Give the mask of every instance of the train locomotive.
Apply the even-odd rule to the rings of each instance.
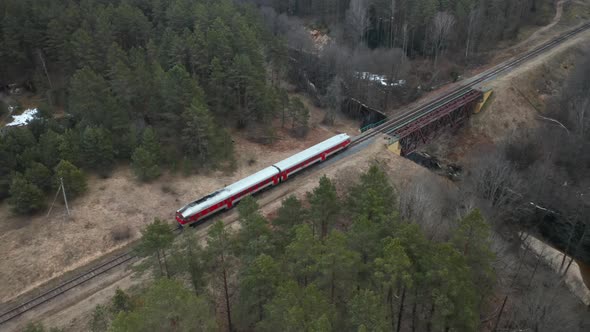
[[[253,194],[269,187],[275,186],[285,181],[291,176],[300,171],[317,163],[324,161],[332,155],[348,147],[351,142],[350,136],[346,134],[339,134],[281,161],[261,170],[256,173],[194,201],[177,210],[175,218],[181,227],[188,225],[194,224],[201,220],[218,212],[232,208],[235,204],[245,197]]]

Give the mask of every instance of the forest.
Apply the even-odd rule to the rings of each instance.
[[[234,169],[232,130],[245,130],[252,140],[265,144],[272,143],[276,138],[273,120],[278,120],[297,137],[306,136],[310,112],[297,97],[289,97],[281,82],[293,81],[326,109],[325,123],[330,124],[346,98],[357,99],[381,110],[416,99],[421,93],[420,85],[431,86],[445,75],[432,68],[447,51],[450,59],[460,52],[465,60],[501,40],[514,37],[520,27],[540,19],[538,14],[549,1],[535,0],[446,1],[432,0],[406,1],[332,0],[328,1],[126,0],[96,1],[7,0],[0,3],[0,87],[18,83],[40,99],[40,117],[26,128],[6,128],[0,138],[0,199],[7,199],[17,214],[30,214],[44,209],[47,195],[57,189],[61,177],[75,197],[85,191],[85,175],[90,171],[106,178],[117,164],[130,164],[137,178],[143,181],[154,180],[165,170],[180,171],[186,174],[213,168]],[[317,53],[307,26],[323,31],[334,41]],[[0,102],[0,119],[9,109],[21,111],[18,101],[3,98]],[[371,77],[382,77],[387,83],[385,88],[371,84]],[[459,71],[452,69],[450,75],[457,78]],[[428,59],[427,64],[413,63],[421,59]]]
[[[374,164],[340,194],[333,182],[324,175],[317,186],[302,201],[292,196],[285,199],[275,216],[270,220],[262,215],[256,201],[250,196],[238,205],[240,229],[236,232],[219,220],[209,228],[205,241],[198,241],[196,230],[188,229],[175,241],[171,228],[157,219],[145,229],[137,249],[138,254],[148,259],[137,270],[152,273],[157,279],[133,293],[118,291],[110,304],[96,307],[87,328],[92,331],[214,331],[218,330],[239,331],[426,331],[473,331],[480,326],[480,314],[488,309],[488,300],[496,280],[494,269],[495,255],[490,251],[490,228],[478,210],[467,212],[457,220],[447,239],[435,240],[424,234],[419,225],[401,216],[396,193],[378,164]]]
[[[72,198],[84,191],[84,173],[93,172],[106,177],[117,163],[129,162],[138,178],[145,181],[157,178],[164,168],[189,173],[212,167],[233,168],[232,140],[227,131],[234,128],[247,128],[258,141],[267,142],[273,137],[270,121],[281,112],[289,112],[287,120],[295,135],[305,135],[309,112],[296,97],[290,101],[285,91],[267,78],[266,69],[282,67],[285,45],[280,39],[267,32],[255,7],[230,1],[35,1],[10,0],[0,3],[1,22],[0,71],[3,86],[11,82],[21,82],[44,101],[39,107],[41,117],[25,128],[9,128],[0,138],[0,199],[7,198],[16,213],[33,213],[44,208],[45,195],[56,188],[61,176],[72,192]]]

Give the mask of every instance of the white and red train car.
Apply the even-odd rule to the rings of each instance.
[[[203,197],[188,204],[180,209],[176,213],[176,219],[181,226],[192,224],[215,213],[231,208],[235,204],[247,195],[251,195],[268,187],[277,185],[282,182],[286,181],[290,176],[314,164],[325,160],[330,156],[344,149],[350,145],[351,141],[351,137],[345,134],[340,134],[307,149],[277,163],[228,186]]]

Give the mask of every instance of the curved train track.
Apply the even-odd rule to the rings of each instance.
[[[590,28],[590,23],[586,23],[528,52],[504,62],[470,79],[463,85],[442,96],[437,97],[407,111],[401,115],[363,133],[353,139],[352,145],[357,145],[370,139],[383,132],[390,133],[418,119],[432,111],[468,93],[477,85],[490,80],[499,74],[504,73],[526,61],[538,55],[551,49],[578,34]],[[90,280],[115,268],[132,262],[137,258],[132,251],[128,251],[77,276],[64,282],[57,286],[0,314],[0,324],[3,324],[41,305]]]

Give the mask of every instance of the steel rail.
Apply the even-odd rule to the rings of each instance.
[[[71,289],[80,285],[94,278],[95,277],[113,269],[118,266],[130,261],[136,257],[129,252],[119,255],[114,258],[95,267],[88,271],[78,275],[75,277],[21,304],[1,314],[0,315],[0,325],[38,306],[49,301]]]
[[[536,49],[514,59],[509,60],[485,72],[467,80],[466,84],[442,96],[439,96],[420,105],[397,117],[369,130],[353,139],[352,145],[356,145],[373,137],[382,132],[391,132],[427,114],[441,106],[458,98],[467,93],[476,85],[492,78],[496,75],[508,70],[517,65],[557,45],[579,33],[590,28],[590,23],[587,23],[562,35],[555,39],[536,48]],[[132,260],[136,257],[132,251],[128,251],[81,274],[23,303],[0,314],[0,324],[5,323],[33,309],[92,279]]]

